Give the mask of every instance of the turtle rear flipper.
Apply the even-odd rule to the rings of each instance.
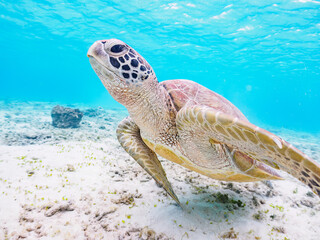
[[[257,160],[275,168],[278,168],[289,173],[310,187],[316,194],[320,196],[320,165],[290,144],[277,136],[246,121],[240,120],[236,117],[226,114],[209,107],[203,106],[185,106],[178,112],[177,119],[177,126],[179,134],[188,131],[197,134],[197,131],[204,133],[199,138],[203,141],[210,141],[222,143],[230,148],[249,156],[251,158]],[[243,155],[240,154],[234,158],[238,160],[238,164],[242,162]]]

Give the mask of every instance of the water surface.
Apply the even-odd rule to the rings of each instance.
[[[319,133],[320,100],[320,1],[299,0],[267,1],[165,1],[68,1],[54,0],[40,1],[24,0],[11,2],[0,0],[0,45],[1,49],[0,62],[0,100],[10,99],[28,101],[50,101],[66,103],[83,103],[110,108],[117,108],[121,107],[106,91],[93,71],[86,56],[86,51],[93,42],[100,39],[113,38],[121,39],[133,47],[146,58],[153,67],[160,81],[179,78],[193,80],[225,96],[243,111],[253,123]]]

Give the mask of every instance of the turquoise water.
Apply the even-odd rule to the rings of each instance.
[[[61,1],[57,0],[39,1],[23,0],[25,1],[0,1],[0,45],[1,49],[0,62],[0,100],[47,101],[66,103],[81,103],[109,108],[117,108],[121,107],[107,92],[92,69],[86,56],[87,50],[94,41],[101,39],[118,38],[135,48],[153,67],[160,81],[179,78],[189,79],[197,82],[224,96],[236,105],[253,123],[311,132],[320,132],[320,1],[299,0],[277,1],[128,1]]]

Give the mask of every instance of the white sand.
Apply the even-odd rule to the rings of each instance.
[[[162,158],[162,163],[177,195],[184,206],[184,210],[179,207],[168,197],[163,189],[158,187],[136,162],[127,155],[116,140],[115,131],[118,121],[125,116],[125,112],[99,110],[96,117],[85,116],[79,129],[55,129],[50,124],[50,111],[53,105],[41,103],[16,103],[6,104],[0,101],[0,239],[140,239],[217,239],[233,238],[240,239],[320,239],[320,199],[301,183],[286,174],[288,180],[263,183],[228,183],[216,181],[187,170]],[[320,160],[320,136],[281,130],[272,131],[288,140],[315,159]]]

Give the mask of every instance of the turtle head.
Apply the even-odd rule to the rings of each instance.
[[[134,93],[153,83],[158,83],[158,82],[153,70],[146,60],[132,48],[123,42],[117,39],[110,39],[108,40],[100,40],[95,42],[89,49],[87,55],[88,56],[92,67],[102,82],[109,92],[118,102],[122,103],[130,92]]]

